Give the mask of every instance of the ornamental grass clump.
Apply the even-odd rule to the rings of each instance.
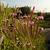
[[[13,17],[14,15],[9,18],[5,18],[5,20],[3,19],[4,20],[3,23],[1,32],[5,37],[1,44],[1,50],[3,49],[4,50],[45,50],[44,44],[45,46],[44,42],[45,44],[45,38],[43,32],[43,28],[39,26],[39,20],[40,22],[42,18],[43,21],[44,16],[43,18],[39,17],[34,17],[36,18],[32,19],[32,15],[30,13],[27,17],[23,17],[23,19],[17,19]],[[38,19],[37,20],[37,18],[38,18]],[[8,20],[7,21],[7,19],[8,19]],[[3,47],[2,48],[2,46],[3,46]]]

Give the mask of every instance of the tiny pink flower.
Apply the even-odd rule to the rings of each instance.
[[[26,16],[22,16],[26,18],[28,17]]]
[[[28,19],[29,18],[32,16],[28,15]]]
[[[29,24],[32,25],[35,23],[33,21],[29,21]]]
[[[34,26],[34,22],[33,21],[29,21],[28,23],[28,27],[32,26],[33,24]]]
[[[12,16],[18,16],[16,15],[18,14],[14,13],[9,14]]]
[[[39,16],[38,15],[37,20],[43,20],[45,18],[43,16]]]
[[[22,19],[23,19],[22,15],[21,18]]]

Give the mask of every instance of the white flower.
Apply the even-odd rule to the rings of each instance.
[[[40,27],[38,28],[38,32],[43,32],[44,30],[44,28]]]

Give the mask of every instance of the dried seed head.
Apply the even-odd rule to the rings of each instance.
[[[36,46],[33,46],[33,48],[36,48]]]
[[[44,30],[44,28],[40,27],[38,28],[38,32],[43,32]]]
[[[32,43],[27,43],[28,46],[32,45],[30,44]]]
[[[16,39],[19,40],[18,36]]]

